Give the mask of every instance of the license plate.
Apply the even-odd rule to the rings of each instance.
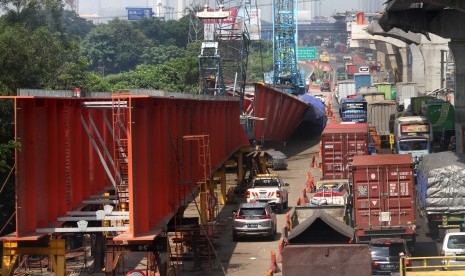
[[[262,199],[268,198],[267,197],[267,195],[265,194],[260,194],[259,198],[260,197]]]
[[[258,228],[258,224],[248,224],[247,227],[250,228]]]
[[[381,268],[386,269],[395,269],[397,266],[394,264],[381,264]]]

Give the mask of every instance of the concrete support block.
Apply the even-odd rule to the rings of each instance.
[[[456,139],[456,152],[463,153],[465,149],[464,133],[465,129],[465,63],[465,40],[455,40],[455,39],[449,42],[449,47],[453,54],[455,61],[455,85],[456,85],[454,98],[455,104],[455,117]]]

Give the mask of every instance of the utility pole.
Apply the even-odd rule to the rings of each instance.
[[[446,65],[445,58],[446,50],[440,50],[441,52],[441,62],[441,85],[440,87],[441,89],[445,87],[444,85],[445,79],[445,63]]]

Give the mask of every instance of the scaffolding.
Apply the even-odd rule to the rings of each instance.
[[[305,83],[303,79],[303,76],[297,68],[297,54],[296,41],[298,41],[297,20],[297,6],[295,2],[297,0],[274,0],[273,25],[273,84],[278,85],[287,85],[291,86],[290,93],[295,94],[305,94]]]

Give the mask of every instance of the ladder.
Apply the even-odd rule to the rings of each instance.
[[[128,210],[129,204],[128,167],[129,162],[128,157],[128,149],[130,121],[130,106],[131,106],[129,94],[126,93],[112,94],[112,101],[113,137],[115,137],[114,144],[114,168],[116,187],[116,194],[119,204],[118,203],[119,210]]]

